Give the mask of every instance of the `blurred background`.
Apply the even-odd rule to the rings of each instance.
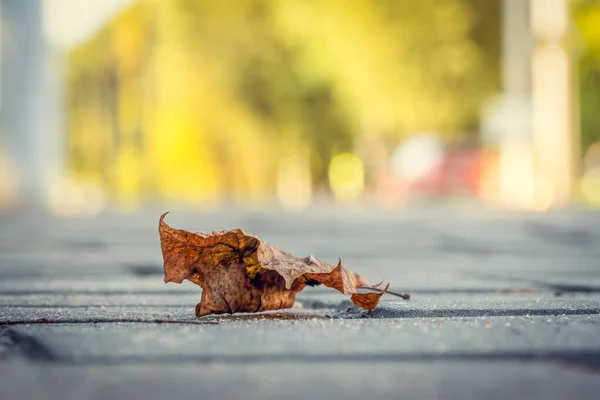
[[[521,210],[542,211],[574,204],[600,208],[600,0],[220,0],[0,0],[0,210],[40,208],[58,215],[96,214],[108,209],[131,212],[150,205],[178,206],[202,210],[231,207],[301,211],[319,204],[396,209],[426,202],[447,202]]]

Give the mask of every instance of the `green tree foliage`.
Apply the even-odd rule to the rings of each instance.
[[[579,60],[580,90],[581,118],[581,144],[584,151],[592,144],[600,141],[600,1],[594,0],[579,0],[573,2],[573,14],[578,32],[583,43]]]
[[[308,158],[314,184],[324,184],[328,163],[335,153],[352,150],[358,138],[383,137],[395,143],[417,131],[434,130],[450,141],[462,130],[476,128],[481,101],[498,89],[498,1],[443,0],[225,0],[216,2],[192,0],[141,0],[116,18],[99,35],[72,52],[70,67],[70,153],[74,173],[82,179],[95,179],[108,185],[116,195],[129,200],[143,193],[198,203],[217,201],[225,196],[257,198],[274,191],[277,167],[283,158]]]

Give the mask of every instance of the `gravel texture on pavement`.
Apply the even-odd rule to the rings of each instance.
[[[310,398],[537,399],[597,399],[600,392],[600,213],[580,210],[557,211],[545,214],[507,213],[481,210],[466,213],[439,208],[394,214],[316,210],[301,215],[272,212],[194,213],[173,211],[167,218],[171,226],[199,232],[239,227],[282,249],[299,256],[313,255],[331,263],[342,257],[344,267],[361,272],[372,282],[391,282],[390,290],[412,294],[408,302],[388,295],[372,313],[355,308],[346,296],[323,287],[308,288],[298,295],[294,308],[257,314],[241,314],[195,318],[194,309],[202,291],[192,283],[164,285],[157,223],[162,210],[131,215],[107,214],[91,217],[56,218],[42,215],[0,215],[0,399],[164,399],[170,397],[220,399]]]

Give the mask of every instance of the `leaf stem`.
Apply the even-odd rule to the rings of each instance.
[[[411,299],[409,294],[402,294],[394,292],[388,290],[384,293],[389,293],[390,294],[404,299],[407,300]],[[379,292],[383,291],[380,289],[375,287],[363,286],[356,289],[366,289],[375,291]]]

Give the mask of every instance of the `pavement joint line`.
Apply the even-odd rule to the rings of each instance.
[[[385,308],[375,309],[372,311],[371,318],[375,319],[380,318],[424,318],[477,317],[494,317],[517,316],[550,316],[573,315],[600,315],[600,308],[588,309],[568,309],[564,308],[560,309],[531,309],[527,308],[499,309],[448,309],[400,310]]]
[[[535,279],[519,277],[501,274],[497,274],[479,271],[467,271],[469,272],[464,274],[470,276],[475,275],[486,279],[501,280],[505,280],[529,283],[535,287],[541,287],[558,292],[595,293],[600,292],[600,287],[596,286],[585,285],[563,284],[550,283]]]
[[[53,304],[49,305],[41,304],[0,304],[0,309],[5,308],[30,308],[34,309],[43,308],[56,308],[54,309],[67,308],[73,309],[82,308],[109,308],[113,309],[126,308],[155,308],[159,309],[164,308],[179,308],[184,309],[193,308],[193,306],[171,305],[142,304],[131,304],[117,305],[95,304],[82,304],[78,305],[68,304]]]
[[[167,323],[174,324],[217,324],[221,322],[241,320],[264,320],[269,319],[292,320],[299,320],[319,318],[332,319],[410,319],[465,318],[488,317],[488,318],[512,316],[516,317],[584,315],[600,315],[600,309],[596,308],[592,309],[509,309],[505,310],[489,309],[474,310],[470,309],[432,310],[393,310],[383,307],[368,313],[353,309],[335,312],[333,308],[330,313],[321,314],[292,312],[288,313],[271,313],[239,314],[210,316],[205,319],[191,320],[162,319],[126,318],[105,318],[76,319],[70,318],[66,319],[56,318],[50,319],[44,318],[6,320],[0,320],[0,326],[13,325],[42,324],[88,324],[111,323],[130,323],[153,324]]]
[[[590,349],[546,351],[541,350],[525,351],[456,352],[384,353],[317,354],[295,353],[229,355],[225,354],[203,355],[175,354],[166,356],[160,355],[85,356],[54,356],[50,358],[39,357],[34,361],[45,361],[54,364],[61,364],[81,366],[114,366],[156,364],[223,364],[227,365],[250,364],[271,364],[294,363],[320,364],[335,363],[360,363],[371,364],[379,362],[387,363],[420,362],[428,363],[435,362],[499,362],[514,361],[528,363],[540,363],[551,362],[581,368],[594,373],[600,373],[600,350],[596,348]]]
[[[124,319],[104,319],[100,318],[92,319],[50,319],[40,318],[42,319],[22,320],[12,320],[0,321],[0,326],[23,325],[31,325],[42,324],[46,325],[65,324],[96,324],[125,323],[148,324],[182,324],[205,325],[218,325],[219,321],[204,320],[206,321],[196,320],[188,320],[184,321],[180,320],[164,319],[134,319],[130,318]]]

